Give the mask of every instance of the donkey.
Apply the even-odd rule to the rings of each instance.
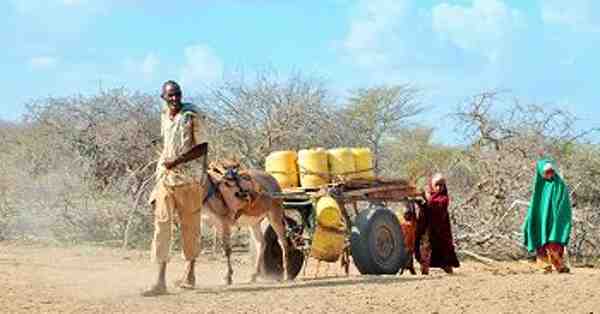
[[[283,279],[288,281],[288,267],[287,259],[289,251],[289,246],[287,241],[284,211],[281,200],[271,197],[268,193],[281,192],[281,188],[273,176],[265,172],[257,170],[248,170],[246,174],[250,176],[259,186],[259,190],[267,193],[255,193],[252,203],[252,210],[242,209],[238,212],[233,212],[219,194],[218,183],[209,174],[204,187],[208,192],[204,202],[203,210],[208,214],[215,226],[219,231],[224,252],[227,259],[227,270],[224,280],[228,285],[232,284],[233,269],[231,263],[231,228],[237,224],[247,226],[250,231],[256,250],[255,267],[250,282],[255,282],[262,272],[265,252],[265,238],[260,226],[264,218],[268,220],[275,232],[282,250],[282,258],[284,274]]]
[[[289,280],[288,269],[289,246],[286,236],[286,226],[282,201],[272,197],[269,193],[281,192],[281,187],[273,176],[265,172],[257,170],[249,170],[244,174],[249,176],[257,186],[255,191],[244,191],[251,195],[251,206],[238,209],[230,208],[219,193],[219,183],[212,176],[208,174],[207,159],[208,143],[202,143],[195,146],[189,151],[172,160],[166,161],[164,166],[171,168],[183,163],[202,157],[206,173],[203,185],[205,192],[202,210],[206,211],[220,232],[222,244],[227,261],[227,270],[224,280],[228,285],[232,284],[233,269],[231,263],[231,228],[238,223],[249,227],[256,249],[255,270],[251,277],[251,282],[255,282],[262,272],[265,252],[265,238],[260,225],[264,219],[268,219],[276,234],[282,250],[283,281]],[[229,175],[232,168],[237,181],[237,165],[226,169]]]

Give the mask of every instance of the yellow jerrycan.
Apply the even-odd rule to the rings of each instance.
[[[351,150],[354,157],[356,173],[354,178],[358,179],[371,180],[375,180],[374,163],[374,157],[370,149],[361,147],[359,148],[352,148]]]
[[[316,208],[316,227],[313,235],[310,256],[322,261],[331,262],[337,261],[343,252],[346,244],[345,237],[345,225],[341,210],[336,200],[329,196],[323,196],[317,201]]]
[[[298,187],[299,182],[297,164],[297,153],[294,151],[276,151],[267,156],[265,163],[265,171],[274,176],[282,189]]]
[[[300,185],[303,187],[313,188],[325,185],[329,182],[329,172],[327,151],[321,148],[301,150],[298,153],[298,166],[300,173]]]
[[[328,150],[328,158],[330,173],[332,180],[350,180],[356,176],[356,167],[355,156],[350,148],[336,148]]]

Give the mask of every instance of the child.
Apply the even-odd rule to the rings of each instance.
[[[414,252],[416,236],[416,213],[414,204],[409,203],[403,215],[403,219],[401,222],[401,229],[403,234],[405,247],[407,256],[406,260],[400,271],[400,274],[403,274],[404,270],[408,269],[412,275],[416,274],[414,267]]]

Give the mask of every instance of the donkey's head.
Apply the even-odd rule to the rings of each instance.
[[[210,168],[215,172],[219,174],[226,179],[233,179],[239,174],[240,163],[234,160],[224,159],[211,163]]]

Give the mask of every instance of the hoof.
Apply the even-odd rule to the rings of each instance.
[[[190,290],[195,288],[195,281],[196,280],[192,281],[180,279],[175,281],[174,280],[174,285],[182,289],[186,289]]]
[[[256,283],[259,276],[258,274],[253,274],[250,279],[250,283]]]
[[[189,290],[193,290],[195,288],[195,284],[190,282],[178,280],[178,281],[175,282],[175,285],[180,288],[183,289]]]
[[[167,294],[167,290],[165,286],[153,286],[153,287],[141,293],[141,296],[146,297],[152,297],[156,296],[165,295]]]

